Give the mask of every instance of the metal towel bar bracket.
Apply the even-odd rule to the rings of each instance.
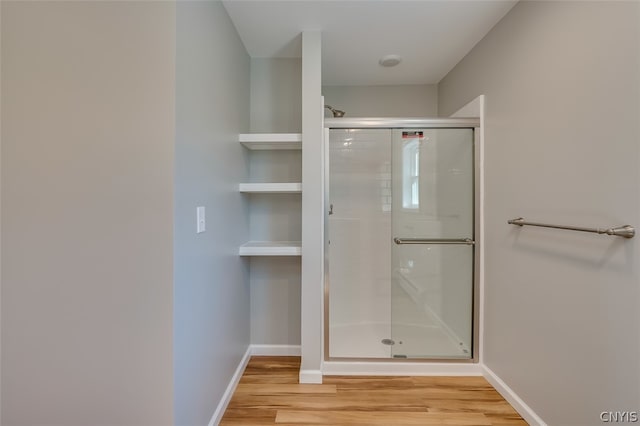
[[[635,237],[635,228],[630,225],[625,225],[617,227],[603,229],[601,228],[593,228],[569,226],[556,225],[528,222],[524,218],[521,217],[509,220],[508,224],[520,226],[534,226],[551,228],[587,232],[601,234],[605,234],[614,236],[618,236],[629,239]]]

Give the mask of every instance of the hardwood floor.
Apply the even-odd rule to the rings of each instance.
[[[249,426],[260,425],[383,425],[387,426],[406,425],[459,425],[528,425],[483,377],[441,377],[325,376],[322,385],[298,384],[300,357],[252,357],[239,383],[220,424]]]

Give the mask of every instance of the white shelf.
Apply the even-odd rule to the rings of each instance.
[[[298,133],[255,133],[251,134],[239,134],[239,142],[247,148],[253,150],[302,150],[302,135]]]
[[[239,192],[248,193],[302,193],[302,183],[240,183],[239,186]]]
[[[239,247],[239,256],[301,256],[301,242],[297,241],[250,241]]]

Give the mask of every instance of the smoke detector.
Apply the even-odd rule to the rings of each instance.
[[[379,65],[383,66],[384,67],[393,67],[399,64],[402,60],[402,58],[398,55],[386,55],[379,59]]]

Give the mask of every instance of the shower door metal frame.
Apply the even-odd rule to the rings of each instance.
[[[325,166],[323,170],[324,190],[323,198],[324,216],[324,281],[323,320],[324,332],[323,361],[360,362],[419,363],[457,363],[461,364],[478,363],[480,356],[480,278],[481,235],[480,218],[480,140],[479,136],[480,124],[480,118],[324,118],[324,146]],[[382,358],[370,357],[364,358],[330,357],[329,352],[329,295],[330,285],[328,241],[329,233],[329,174],[330,163],[329,138],[331,129],[408,129],[406,128],[431,129],[454,129],[465,128],[473,130],[473,154],[474,160],[473,185],[474,189],[473,198],[474,217],[473,232],[473,258],[472,315],[473,327],[471,349],[471,357],[467,359],[445,358]]]

